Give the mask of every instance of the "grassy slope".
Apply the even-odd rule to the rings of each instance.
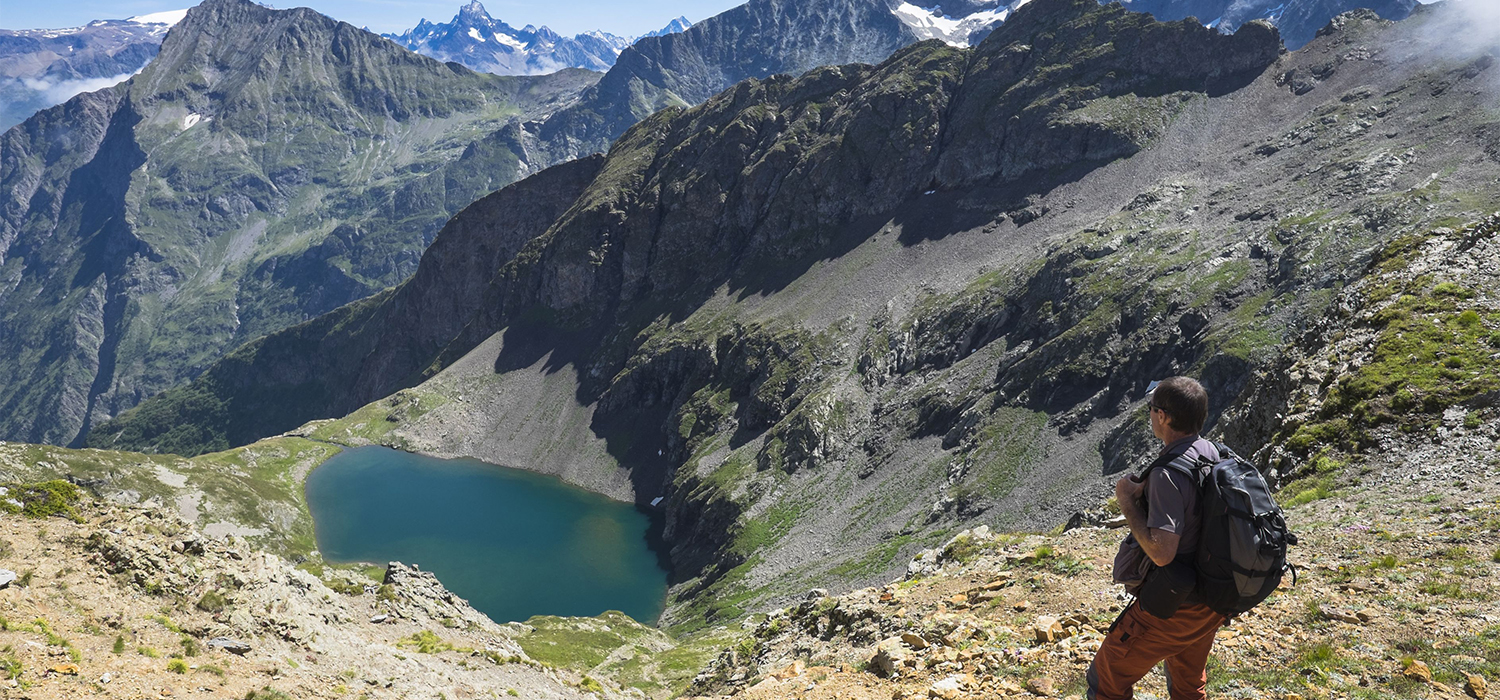
[[[341,450],[339,446],[298,438],[273,438],[235,449],[188,459],[172,456],[88,449],[76,450],[43,445],[0,443],[0,467],[8,481],[25,482],[71,477],[108,498],[129,502],[153,501],[178,512],[212,533],[244,535],[251,543],[288,558],[305,558],[317,549],[311,519],[303,493],[303,481],[310,470]]]

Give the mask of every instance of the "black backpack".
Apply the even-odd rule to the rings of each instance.
[[[1225,445],[1215,443],[1221,457],[1218,461],[1189,458],[1182,454],[1147,468],[1166,467],[1190,476],[1199,487],[1201,534],[1195,560],[1197,582],[1191,598],[1230,618],[1250,610],[1271,595],[1279,585],[1285,572],[1291,570],[1295,585],[1296,571],[1287,562],[1287,547],[1297,544],[1297,538],[1289,529],[1268,485],[1256,467],[1242,459]]]

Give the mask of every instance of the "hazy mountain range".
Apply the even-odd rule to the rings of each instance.
[[[173,24],[181,18],[185,11],[153,14],[122,20],[99,20],[82,27],[62,29],[0,30],[0,129],[8,129],[43,108],[58,104],[77,94],[114,85],[140,70],[156,55],[162,39]]]

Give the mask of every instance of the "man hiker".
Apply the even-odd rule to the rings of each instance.
[[[1145,611],[1139,602],[1131,603],[1112,627],[1087,672],[1089,700],[1125,700],[1133,697],[1133,685],[1164,659],[1170,700],[1201,700],[1206,698],[1206,664],[1216,632],[1227,618],[1190,597],[1166,620]],[[1117,552],[1112,577],[1133,594],[1139,591],[1146,574],[1154,567],[1166,567],[1174,561],[1192,562],[1199,542],[1201,526],[1198,485],[1187,475],[1169,468],[1150,468],[1143,483],[1128,475],[1116,483],[1116,498],[1131,531]],[[1207,394],[1201,385],[1191,378],[1173,377],[1159,382],[1148,400],[1152,433],[1164,444],[1158,461],[1181,455],[1219,460],[1219,449],[1198,435],[1207,415]]]

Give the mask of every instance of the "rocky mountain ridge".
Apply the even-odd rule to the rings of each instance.
[[[1290,0],[1286,2],[1267,0],[1234,1],[1216,0],[1127,0],[1124,4],[1134,11],[1147,12],[1163,20],[1171,20],[1193,17],[1222,32],[1231,33],[1247,22],[1254,20],[1266,20],[1279,28],[1288,49],[1298,49],[1308,42],[1333,18],[1341,14],[1360,9],[1369,9],[1388,21],[1405,19],[1418,4],[1418,0]]]

